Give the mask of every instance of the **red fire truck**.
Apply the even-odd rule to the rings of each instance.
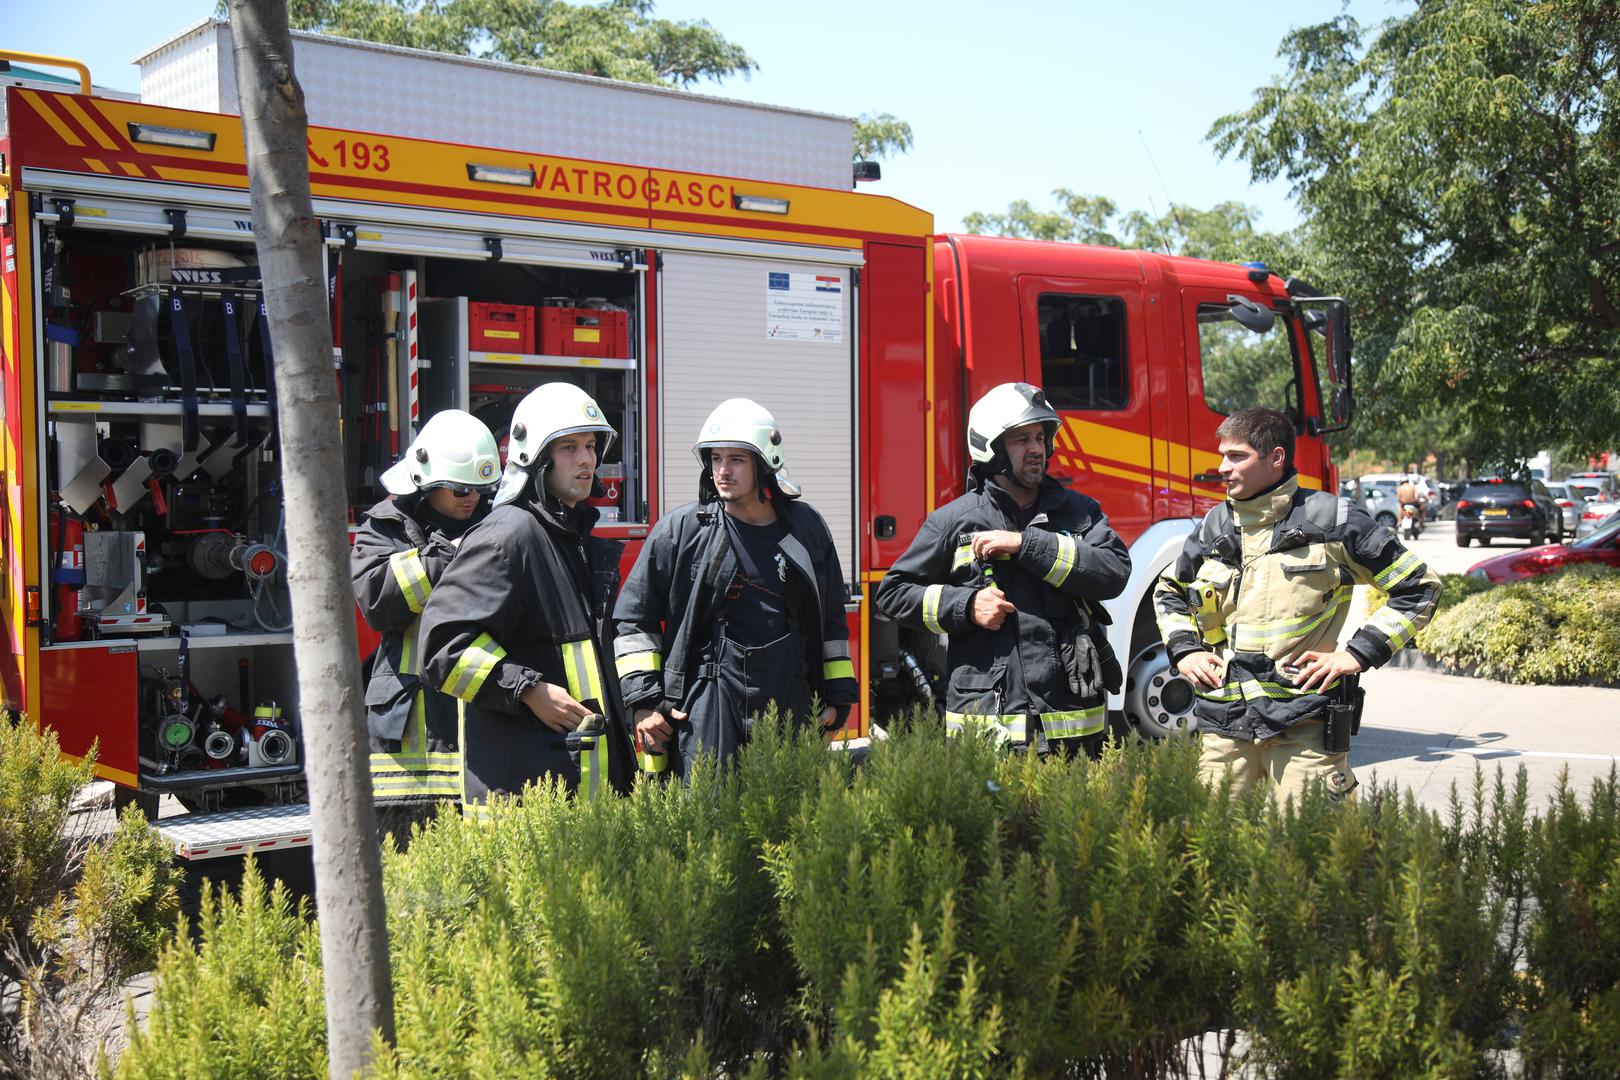
[[[774,159],[741,160],[732,176],[687,167],[676,147],[669,168],[312,124],[308,146],[315,206],[325,234],[348,488],[356,515],[382,495],[376,478],[435,409],[469,408],[501,435],[517,399],[538,383],[566,378],[592,391],[622,435],[605,464],[602,533],[628,541],[627,560],[661,512],[696,495],[691,444],[703,415],[723,396],[751,395],[775,411],[789,440],[791,471],[832,526],[854,598],[848,612],[863,697],[845,735],[865,739],[885,708],[931,698],[943,651],[875,616],[870,594],[930,511],[964,489],[966,407],[989,387],[1012,379],[1041,383],[1063,415],[1053,473],[1100,500],[1133,553],[1133,578],[1112,608],[1115,651],[1129,659],[1129,687],[1113,704],[1138,730],[1159,736],[1185,726],[1191,694],[1168,670],[1147,612],[1149,588],[1201,513],[1221,497],[1212,432],[1226,412],[1255,401],[1288,409],[1298,422],[1301,481],[1335,488],[1324,435],[1349,421],[1349,339],[1345,304],[1265,270],[1139,252],[935,233],[930,215],[893,199],[849,191],[847,120],[839,123],[841,185],[771,179]],[[97,753],[96,771],[149,803],[170,794],[192,812],[160,823],[180,855],[196,859],[307,842],[301,775],[298,706],[286,595],[273,366],[260,305],[240,122],[223,106],[205,112],[110,96],[13,69],[0,118],[0,345],[3,423],[3,678],[5,705],[55,729],[67,754]],[[320,40],[299,36],[300,77],[319,69]],[[385,50],[387,63],[474,63]],[[177,42],[221,41],[221,23],[208,22]],[[773,110],[767,126],[835,119]],[[533,77],[486,66],[454,78]],[[634,116],[669,102],[630,102]],[[371,54],[341,59],[348,75]]]

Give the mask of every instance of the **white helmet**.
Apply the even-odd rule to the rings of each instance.
[[[473,489],[485,493],[493,492],[499,481],[500,459],[495,439],[485,424],[467,412],[451,409],[438,412],[428,419],[402,458],[382,474],[381,481],[386,490],[395,495],[405,495],[418,491],[447,486]]]
[[[537,387],[520,401],[514,412],[510,428],[506,468],[493,502],[498,506],[517,498],[528,482],[534,465],[551,442],[566,435],[593,432],[599,434],[597,453],[598,462],[605,457],[616,435],[615,429],[607,422],[601,409],[588,393],[572,383],[554,382]]]
[[[694,445],[694,454],[707,469],[709,462],[706,451],[719,448],[733,448],[750,450],[757,454],[775,479],[776,485],[782,494],[791,498],[800,495],[799,487],[787,477],[782,435],[773,415],[755,401],[745,398],[732,398],[718,404],[704,422]]]
[[[995,459],[997,440],[1014,428],[1037,422],[1043,424],[1049,449],[1060,424],[1059,417],[1049,404],[1043,391],[1027,382],[1003,383],[991,389],[972,406],[968,419],[968,446],[971,459],[976,463],[987,464]]]

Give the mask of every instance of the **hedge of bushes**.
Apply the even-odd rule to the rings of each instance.
[[[1444,593],[1435,619],[1413,640],[1416,647],[1439,662],[1488,678],[1523,684],[1620,685],[1620,571],[1596,566],[1578,566],[1502,586],[1460,575],[1443,576]],[[1373,593],[1368,608],[1375,610],[1384,602],[1384,594]]]
[[[169,855],[137,810],[129,809],[109,834],[93,831],[87,815],[74,815],[73,802],[92,779],[92,761],[72,762],[61,758],[56,736],[8,713],[0,715],[0,1076],[67,1078],[92,1074],[105,1042],[116,1042],[122,1016],[120,986],[153,962],[177,910],[176,884]]]
[[[879,746],[865,768],[764,727],[730,774],[702,773],[690,788],[644,784],[628,799],[587,804],[541,789],[478,820],[445,814],[385,860],[399,1041],[379,1051],[379,1077],[1172,1076],[1197,1073],[1192,1040],[1229,1055],[1238,1046],[1252,1074],[1277,1077],[1611,1076],[1620,1066],[1620,783],[1612,775],[1582,799],[1565,790],[1540,819],[1530,816],[1524,784],[1484,783],[1439,816],[1386,787],[1341,806],[1317,791],[1282,809],[1255,795],[1236,800],[1199,782],[1195,747],[1180,742],[1112,749],[1102,763],[1006,759],[985,745],[920,729]],[[320,944],[308,911],[249,873],[240,894],[208,898],[195,944],[182,934],[162,954],[149,1024],[118,1064],[121,1077],[317,1077],[324,1071]]]

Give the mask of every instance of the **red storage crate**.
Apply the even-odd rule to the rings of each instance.
[[[531,354],[535,353],[534,308],[526,306],[485,303],[469,303],[469,351]]]
[[[562,307],[542,307],[541,312],[541,350],[545,355],[615,358],[629,358],[628,313],[623,311]]]

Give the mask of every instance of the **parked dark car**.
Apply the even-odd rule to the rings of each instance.
[[[1499,537],[1526,539],[1532,547],[1542,545],[1551,535],[1556,543],[1563,540],[1562,512],[1539,480],[1521,481],[1494,479],[1469,483],[1457,501],[1456,543],[1464,548],[1477,538],[1483,546],[1489,546],[1492,540]]]
[[[1470,568],[1468,575],[1498,583],[1518,580],[1549,573],[1575,564],[1598,564],[1620,569],[1620,515],[1614,515],[1596,532],[1568,545],[1551,545],[1531,550],[1510,552],[1487,559]]]

